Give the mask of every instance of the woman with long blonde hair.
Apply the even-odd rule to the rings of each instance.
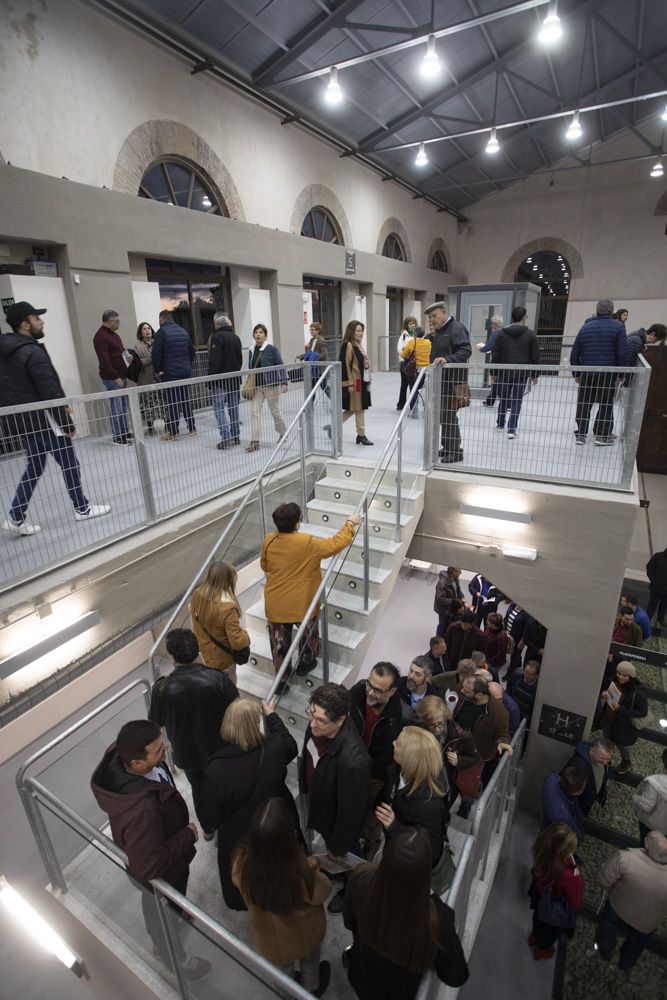
[[[449,820],[449,810],[447,806],[447,779],[444,772],[441,746],[433,734],[416,726],[406,726],[394,742],[394,763],[388,770],[381,802],[375,810],[375,815],[384,828],[387,840],[402,826],[422,827],[428,835],[431,848],[432,868],[432,889],[440,895],[454,871],[449,861],[451,854],[447,840],[447,827]]]
[[[237,571],[231,564],[223,562],[212,562],[209,566],[204,580],[193,592],[190,605],[193,630],[199,643],[202,658],[208,667],[223,670],[236,685],[236,662],[232,653],[222,648],[219,643],[235,651],[248,648],[250,643],[249,635],[240,625],[241,609],[236,596]]]

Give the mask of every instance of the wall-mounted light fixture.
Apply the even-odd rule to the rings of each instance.
[[[96,626],[101,620],[99,610],[94,610],[81,615],[54,633],[26,647],[6,658],[0,662],[0,678],[5,679],[25,667],[42,657],[56,650],[65,643],[77,637]]]
[[[67,968],[80,977],[84,975],[85,969],[82,959],[69,947],[63,939],[53,928],[7,881],[4,877],[0,875],[0,902],[11,917],[38,945],[54,956]]]
[[[513,543],[503,543],[501,546],[501,551],[504,556],[519,559],[535,561],[538,555],[538,550],[532,547],[517,545]]]
[[[524,512],[510,511],[477,506],[461,503],[459,506],[460,513],[470,515],[492,519],[528,524],[532,523],[532,514]]]

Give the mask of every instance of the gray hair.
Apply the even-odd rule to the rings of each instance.
[[[119,313],[117,311],[108,309],[103,312],[102,317],[102,323],[105,323],[111,320],[115,319],[119,317]]]
[[[492,325],[495,324],[502,326],[504,325],[504,321],[502,315],[496,314],[491,317],[490,322]]]
[[[470,659],[463,659],[459,661],[456,670],[457,676],[460,682],[466,677],[469,677],[474,675],[477,668],[475,663]]]
[[[645,850],[648,856],[653,860],[661,864],[667,864],[667,838],[663,834],[656,830],[652,830],[647,835],[645,841]]]
[[[598,301],[596,308],[596,316],[607,315],[612,315],[614,311],[614,304],[612,300],[606,299],[602,299]]]
[[[216,311],[213,318],[214,322],[214,326],[217,328],[221,326],[232,326],[231,319],[225,312],[221,311]]]
[[[433,665],[429,657],[424,655],[418,655],[412,659],[411,663],[420,669],[422,669],[427,675],[431,676],[433,671]]]
[[[476,650],[471,652],[470,659],[476,666],[487,661],[484,653],[478,650]]]

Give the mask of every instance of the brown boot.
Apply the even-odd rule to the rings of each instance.
[[[249,445],[246,449],[245,448],[246,452],[253,452],[259,449],[260,445],[258,441],[251,440]]]

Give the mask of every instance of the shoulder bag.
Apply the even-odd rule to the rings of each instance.
[[[545,887],[539,897],[536,908],[537,917],[542,922],[549,925],[566,929],[574,928],[576,921],[576,913],[568,900],[564,897],[553,894],[554,882]]]
[[[471,396],[468,383],[453,383],[451,387],[451,396],[456,410],[469,406],[471,401]]]
[[[197,622],[209,640],[214,643],[217,647],[231,656],[236,664],[241,665],[245,664],[249,661],[250,653],[250,645],[237,650],[233,649],[213,636],[201,621],[197,613],[193,611],[192,616]]]
[[[416,378],[417,372],[416,341],[416,338],[412,337],[413,349],[412,353],[402,360],[401,369],[404,376],[410,380]]]
[[[648,700],[647,702],[647,709],[646,714],[642,717],[631,717],[630,721],[634,729],[641,730],[649,727],[653,724],[654,718],[648,706]],[[634,691],[632,706],[634,709],[634,705],[636,697],[636,691]]]
[[[456,871],[456,867],[451,848],[446,838],[443,843],[443,849],[439,860],[436,865],[432,868],[431,875],[431,891],[440,897],[449,889],[453,881]]]
[[[256,374],[254,369],[261,366],[260,355],[258,352],[256,362],[248,374],[244,383],[241,389],[241,397],[247,400],[252,400],[256,390]]]

